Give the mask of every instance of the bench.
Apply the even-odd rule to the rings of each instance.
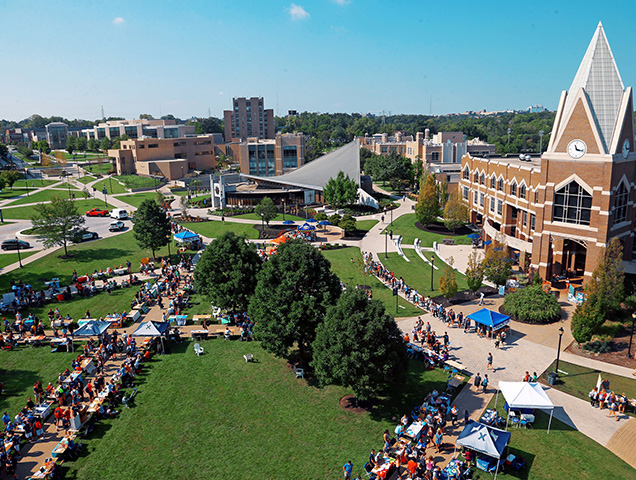
[[[252,362],[254,361],[253,354],[245,354],[247,355],[243,355],[244,358],[247,364],[247,362]]]
[[[295,366],[293,366],[293,370],[296,376],[296,378],[303,378],[304,380],[304,370]]]
[[[129,396],[125,396],[122,398],[122,402],[126,408],[130,408],[129,405],[129,404],[133,402],[137,392],[137,388],[135,387],[132,392]]]

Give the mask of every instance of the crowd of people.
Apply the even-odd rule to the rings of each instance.
[[[603,379],[601,382],[600,387],[595,387],[590,391],[588,395],[590,399],[591,406],[600,410],[607,408],[608,412],[608,417],[614,417],[616,421],[619,421],[618,414],[624,414],[628,403],[628,399],[625,393],[619,394],[611,390],[609,380]]]

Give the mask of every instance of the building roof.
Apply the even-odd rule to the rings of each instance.
[[[567,118],[568,114],[575,106],[576,95],[582,87],[589,99],[593,116],[596,122],[603,143],[607,151],[611,141],[616,123],[624,91],[624,87],[601,23],[599,23],[569,90],[564,109],[564,118]]]
[[[355,140],[342,147],[298,168],[293,171],[279,176],[269,177],[262,177],[250,175],[243,175],[244,177],[260,181],[293,186],[297,187],[322,191],[330,178],[335,178],[341,170],[359,186],[360,184],[360,146],[358,140]]]

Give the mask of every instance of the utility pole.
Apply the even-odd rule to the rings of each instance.
[[[542,130],[539,131],[540,141],[540,146],[539,153],[541,156],[542,150],[542,138],[544,134],[544,131]]]

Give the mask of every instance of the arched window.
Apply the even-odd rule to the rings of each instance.
[[[491,178],[490,188],[495,189],[496,181],[494,174]]]
[[[485,183],[485,174],[483,173],[481,173],[480,178],[480,182],[478,182],[482,185],[486,184]]]
[[[574,180],[557,191],[554,196],[553,219],[555,221],[585,225],[590,225],[590,216],[592,205],[592,195],[586,191],[586,190]]]
[[[625,221],[627,218],[627,205],[629,196],[629,192],[624,183],[625,182],[621,182],[615,194],[614,203],[614,223],[619,223]]]
[[[463,179],[468,180],[469,180],[470,175],[470,171],[468,166],[466,166],[466,167],[463,171]]]
[[[504,182],[503,178],[500,178],[498,181],[497,190],[503,192],[504,188]]]
[[[526,198],[526,188],[525,184],[523,184],[519,186],[519,198],[524,199]]]
[[[510,193],[512,196],[516,196],[517,194],[517,183],[513,181],[510,188]]]

